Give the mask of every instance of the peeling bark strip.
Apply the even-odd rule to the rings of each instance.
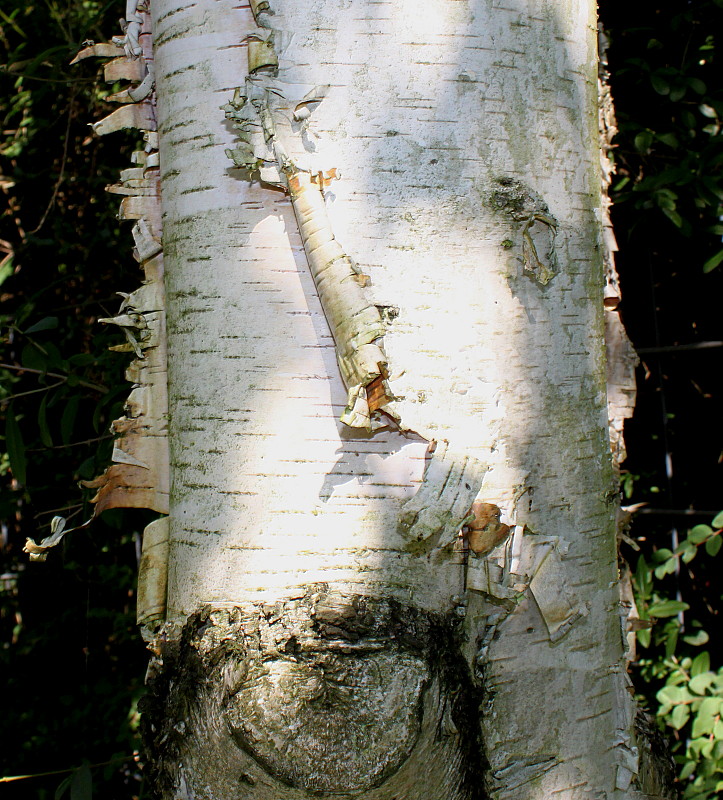
[[[125,105],[91,126],[97,134],[103,135],[128,127],[143,131],[146,147],[133,153],[134,167],[121,171],[120,183],[107,187],[108,192],[122,196],[119,218],[137,220],[132,232],[135,244],[134,255],[144,271],[143,285],[130,294],[119,292],[122,300],[118,315],[98,321],[119,326],[127,342],[109,348],[115,351],[133,353],[135,357],[126,370],[126,379],[134,385],[125,405],[125,415],[112,423],[111,430],[116,436],[112,457],[113,464],[100,476],[82,485],[95,489],[93,519],[108,508],[146,508],[167,515],[169,508],[169,457],[168,452],[165,311],[161,233],[160,184],[153,84],[153,61],[148,10],[135,0],[127,0],[122,37],[115,37],[112,43],[92,45],[82,50],[71,63],[94,57],[114,58],[104,68],[106,82],[128,80],[133,85],[108,99]],[[167,521],[159,520],[146,527],[138,591],[138,624],[156,624],[165,617],[168,550]],[[35,560],[44,559],[47,549],[57,545],[65,533],[63,518],[54,518],[52,534],[38,545],[29,540],[25,548]]]
[[[79,53],[73,63],[91,56],[125,54],[107,64],[104,71],[106,81],[129,80],[136,85],[109,98],[126,104],[92,127],[100,136],[128,127],[143,130],[147,148],[133,154],[134,167],[121,172],[120,183],[107,187],[107,191],[122,196],[120,219],[138,219],[132,231],[135,243],[134,255],[144,270],[144,284],[131,294],[120,293],[123,299],[117,316],[98,321],[119,326],[126,337],[126,343],[110,348],[122,352],[134,352],[135,358],[126,370],[126,377],[134,386],[125,406],[125,416],[113,422],[111,429],[117,436],[112,456],[114,464],[95,480],[83,482],[87,488],[96,488],[94,517],[107,508],[122,507],[147,508],[167,515],[169,483],[168,468],[165,309],[161,239],[160,198],[152,53],[148,12],[134,0],[127,0],[124,28],[125,36],[114,38],[112,45],[92,45]]]
[[[364,291],[370,279],[361,273],[333,235],[326,210],[323,192],[324,185],[336,176],[336,169],[326,173],[303,168],[290,153],[294,147],[289,138],[299,137],[300,128],[310,116],[310,107],[321,100],[327,87],[312,87],[301,97],[298,85],[290,85],[276,78],[279,62],[273,43],[283,38],[281,32],[267,28],[268,3],[254,8],[254,16],[261,27],[247,37],[249,74],[244,91],[237,90],[232,101],[222,108],[239,132],[241,144],[227,153],[237,166],[257,175],[262,180],[285,190],[290,196],[312,276],[336,346],[337,359],[344,384],[348,392],[347,406],[339,419],[350,427],[370,430],[387,425],[378,414],[394,399],[386,383],[387,363],[381,340],[384,334],[384,324],[378,309]]]
[[[424,475],[422,485],[416,494],[403,506],[399,524],[400,532],[411,540],[420,542],[430,540],[438,547],[448,546],[456,539],[463,526],[474,519],[472,511],[473,503],[480,489],[487,467],[475,458],[454,452],[447,442],[436,443]]]
[[[164,516],[146,526],[143,537],[142,552],[139,568],[137,595],[137,624],[151,629],[165,620],[167,589],[167,579],[170,543],[169,538],[169,518]]]
[[[342,378],[348,392],[347,406],[340,418],[342,422],[353,428],[373,428],[373,413],[386,405],[392,398],[385,381],[386,375],[387,359],[379,341],[384,333],[384,325],[378,308],[369,301],[364,290],[369,278],[359,271],[334,236],[329,223],[322,191],[323,181],[321,176],[297,171],[288,180],[290,195],[311,272],[336,345],[337,358]]]
[[[461,617],[436,614],[388,601],[331,593],[324,587],[311,587],[300,600],[245,607],[206,608],[189,618],[180,636],[157,637],[157,657],[151,668],[150,693],[142,700],[144,740],[154,759],[151,790],[156,798],[201,797],[290,800],[349,793],[362,800],[389,800],[409,796],[409,786],[420,786],[426,799],[483,800],[485,759],[481,747],[478,712],[482,698],[460,653]]]
[[[639,359],[625,330],[618,307],[622,299],[618,273],[615,262],[615,255],[618,249],[610,215],[611,202],[609,190],[615,170],[614,162],[611,157],[613,142],[617,129],[613,102],[609,84],[609,72],[607,66],[607,37],[599,25],[598,32],[599,61],[598,70],[598,119],[600,143],[603,244],[602,249],[605,267],[605,289],[604,296],[605,318],[605,341],[607,357],[607,374],[609,434],[614,466],[617,472],[627,455],[624,440],[624,424],[626,419],[632,417],[636,401],[636,387],[635,370],[639,363]]]

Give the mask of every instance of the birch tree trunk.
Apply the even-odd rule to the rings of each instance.
[[[615,522],[617,494],[608,445],[603,337],[603,277],[595,15],[589,0],[430,0],[422,5],[405,0],[252,0],[252,7],[225,0],[152,0],[167,325],[170,470],[169,563],[165,620],[144,619],[154,656],[144,714],[149,779],[156,797],[273,800],[336,796],[391,800],[642,797],[618,601]]]

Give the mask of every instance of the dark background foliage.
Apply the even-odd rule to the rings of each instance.
[[[142,688],[146,657],[135,628],[134,586],[142,515],[111,512],[91,528],[68,537],[46,562],[29,564],[21,550],[26,537],[46,537],[54,510],[76,524],[89,518],[88,494],[76,484],[100,473],[108,463],[112,445],[108,430],[111,420],[119,416],[129,388],[123,377],[124,359],[106,348],[119,342],[117,334],[96,324],[98,316],[113,316],[119,305],[115,290],[134,290],[141,273],[130,255],[129,234],[115,218],[117,203],[103,191],[129,163],[134,137],[117,135],[108,142],[94,135],[87,124],[112,110],[102,99],[112,89],[101,82],[98,62],[68,66],[84,39],[103,41],[118,31],[118,3],[4,0],[0,9],[0,119],[0,186],[5,203],[0,220],[0,286],[2,341],[0,372],[4,442],[0,473],[0,666],[3,682],[0,760],[3,775],[35,774],[117,759],[110,765],[92,770],[98,796],[128,799],[138,794],[135,702]],[[3,797],[51,798],[65,774],[3,784]],[[77,773],[73,795],[83,798],[85,773]]]
[[[129,162],[134,136],[94,137],[87,124],[111,110],[102,99],[117,88],[103,85],[97,63],[67,65],[84,40],[104,41],[118,30],[118,3],[4,0],[0,13],[0,188],[4,202],[0,224],[0,290],[3,351],[0,366],[0,544],[0,659],[5,693],[0,758],[3,775],[11,776],[102,765],[2,784],[4,797],[52,798],[62,780],[74,800],[89,797],[91,774],[95,796],[120,800],[144,796],[133,754],[137,749],[135,704],[142,688],[146,657],[134,623],[134,587],[140,532],[148,518],[138,512],[109,512],[91,528],[68,536],[45,563],[29,563],[21,551],[26,536],[45,537],[54,512],[81,523],[90,515],[87,495],[76,482],[102,472],[110,456],[109,421],[119,416],[128,387],[123,378],[123,358],[105,349],[119,338],[95,322],[117,310],[116,290],[133,291],[141,276],[129,253],[131,239],[115,218],[117,201],[102,191]],[[723,659],[717,628],[721,596],[716,574],[719,528],[699,529],[721,509],[720,312],[723,266],[721,37],[723,0],[691,0],[683,3],[603,1],[600,13],[611,40],[609,57],[620,131],[615,148],[614,221],[619,242],[624,321],[641,357],[638,411],[626,430],[629,454],[623,484],[626,504],[647,503],[636,513],[630,535],[642,550],[623,550],[633,569],[641,616],[653,626],[642,630],[638,687],[673,736],[687,797],[715,797],[718,772],[705,775],[690,741],[713,741],[707,762],[723,764],[723,730],[697,722],[704,699],[717,697],[714,676]],[[662,693],[696,679],[705,687],[679,703]]]
[[[619,125],[614,154],[618,174],[613,185],[613,219],[620,248],[618,263],[622,283],[624,323],[642,362],[638,372],[638,401],[634,419],[625,426],[628,456],[623,477],[624,501],[635,509],[630,535],[641,551],[623,545],[623,554],[632,567],[638,610],[645,626],[638,633],[638,668],[635,678],[649,708],[670,735],[685,799],[705,800],[723,794],[723,643],[719,634],[721,599],[719,552],[721,546],[723,457],[720,373],[722,346],[720,303],[723,296],[723,91],[721,81],[723,1],[695,0],[680,3],[604,1],[600,13],[610,39],[611,83]]]

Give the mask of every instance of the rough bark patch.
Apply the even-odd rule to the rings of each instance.
[[[155,797],[294,799],[344,795],[379,800],[423,797],[428,800],[485,800],[485,765],[478,719],[482,698],[461,655],[459,617],[431,613],[389,601],[331,593],[324,587],[313,587],[299,600],[243,607],[205,608],[191,616],[180,635],[162,631],[156,642],[158,656],[152,665],[148,696],[143,701],[143,733],[148,756],[147,776]]]

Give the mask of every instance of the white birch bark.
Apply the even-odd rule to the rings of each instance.
[[[372,281],[367,290],[387,321],[383,342],[396,425],[370,434],[339,422],[348,397],[289,196],[234,169],[225,152],[239,142],[221,110],[247,78],[249,37],[259,27],[250,7],[225,0],[153,0],[167,306],[171,467],[168,620],[156,639],[155,689],[160,702],[147,708],[160,796],[193,798],[305,798],[343,794],[371,798],[618,798],[638,796],[631,699],[626,683],[616,581],[615,488],[607,434],[603,315],[603,276],[594,7],[586,0],[429,1],[271,0],[267,20],[285,87],[330,86],[309,117],[290,125],[296,163],[342,176],[325,189],[326,212],[335,238]],[[456,532],[476,497],[486,516],[469,530],[493,543],[467,550]]]

